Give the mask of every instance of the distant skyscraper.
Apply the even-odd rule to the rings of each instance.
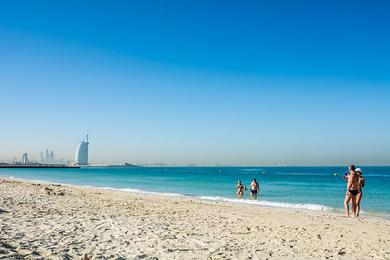
[[[28,155],[27,153],[23,153],[22,158],[22,164],[29,164]]]
[[[44,159],[43,152],[41,152],[40,155],[41,159],[41,163],[44,163],[45,160]]]
[[[50,157],[48,149],[46,149],[46,151],[45,162],[48,163],[50,159]]]
[[[88,144],[89,146],[88,138],[88,134],[87,134],[80,143],[77,148],[75,156],[75,164],[80,165],[88,165]]]
[[[55,162],[54,154],[54,151],[51,151],[49,157],[50,155],[50,161],[48,162],[53,163]]]

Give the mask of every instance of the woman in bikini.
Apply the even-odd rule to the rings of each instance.
[[[359,192],[356,197],[356,216],[359,217],[360,213],[360,206],[361,200],[363,195],[362,190],[365,184],[365,181],[363,176],[362,175],[362,170],[359,168],[358,167],[355,171],[358,177],[358,182]]]
[[[236,184],[237,193],[236,193],[239,198],[241,198],[243,195],[245,189],[246,189],[244,185],[242,184],[240,180],[238,180],[237,186]]]

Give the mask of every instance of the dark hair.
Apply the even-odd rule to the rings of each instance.
[[[256,181],[256,178],[252,179],[255,181]]]
[[[355,165],[352,164],[349,166],[351,170],[355,171],[355,167],[356,169]]]

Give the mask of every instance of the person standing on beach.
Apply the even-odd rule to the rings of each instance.
[[[348,178],[346,194],[344,202],[345,213],[348,218],[350,216],[349,211],[349,201],[351,201],[351,205],[352,213],[356,218],[356,198],[359,192],[359,178],[355,171],[355,166],[350,164],[349,169],[349,173],[350,173]]]
[[[356,216],[359,217],[360,213],[360,206],[361,200],[363,195],[362,190],[365,184],[365,181],[363,176],[362,175],[362,170],[359,168],[358,167],[355,171],[358,177],[358,182],[359,192],[356,197]]]
[[[255,178],[254,178],[250,186],[250,195],[255,198],[257,198],[257,196],[259,192],[260,187],[259,184]]]

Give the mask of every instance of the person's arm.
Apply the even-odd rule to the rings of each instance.
[[[347,194],[351,188],[353,180],[355,173],[353,173],[349,175],[348,180],[347,187],[347,192],[346,190]]]

